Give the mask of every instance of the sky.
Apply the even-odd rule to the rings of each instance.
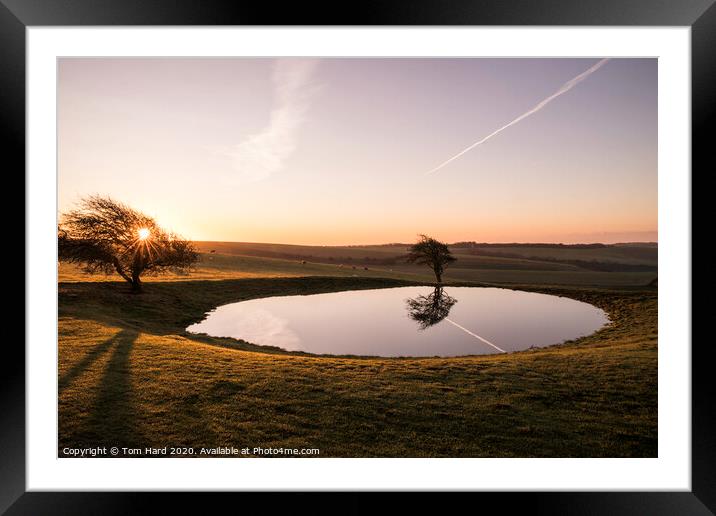
[[[425,233],[443,241],[603,243],[657,240],[657,59],[652,59],[384,58],[61,58],[58,65],[58,206],[61,213],[72,208],[82,197],[92,194],[109,196],[155,217],[160,225],[190,239],[318,245],[373,244],[414,241],[418,234]]]

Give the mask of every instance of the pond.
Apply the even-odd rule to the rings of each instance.
[[[589,304],[563,297],[499,288],[465,287],[435,287],[419,286],[364,290],[358,290],[319,294],[261,298],[224,305],[208,313],[204,320],[187,328],[187,332],[239,339],[255,344],[317,354],[379,356],[391,357],[456,356],[502,353],[547,346],[593,333],[609,321],[605,312]]]

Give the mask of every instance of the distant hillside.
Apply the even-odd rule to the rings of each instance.
[[[594,244],[494,244],[470,242],[459,242],[451,245],[453,254],[459,259],[453,268],[470,269],[568,271],[631,272],[656,272],[658,263],[658,246],[648,243],[641,246],[637,244],[620,245]],[[391,267],[404,265],[404,257],[408,251],[409,244],[392,244],[361,246],[310,246],[262,243],[223,242],[196,242],[200,252],[250,256],[340,265],[341,264],[366,267],[374,266]]]

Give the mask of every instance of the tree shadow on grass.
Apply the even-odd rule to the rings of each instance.
[[[58,380],[58,389],[59,393],[66,389],[75,379],[85,371],[97,360],[107,352],[112,346],[116,344],[118,338],[122,338],[122,330],[105,341],[97,345],[92,349],[86,353],[84,357],[67,371],[64,375],[60,376]]]
[[[133,385],[131,371],[136,366],[140,372],[142,366],[132,362],[132,350],[140,333],[134,329],[123,329],[111,338],[91,350],[85,358],[61,378],[61,385],[65,387],[103,354],[111,353],[96,385],[94,401],[89,405],[77,429],[67,434],[60,430],[60,441],[72,447],[80,446],[89,447],[96,446],[138,448],[144,453],[144,449],[149,446],[164,446],[168,443],[151,442],[151,437],[145,429],[156,423],[152,418],[141,409],[140,394]],[[188,445],[196,435],[201,436],[210,444],[217,442],[215,434],[208,426],[202,409],[203,401],[201,393],[193,393],[178,400],[178,405],[172,410],[178,410],[174,417],[187,419],[184,423],[192,427],[191,437],[185,439]],[[184,445],[183,440],[179,439],[176,445]]]
[[[88,410],[89,414],[80,431],[73,439],[91,446],[103,445],[110,446],[140,446],[144,444],[141,436],[139,415],[137,411],[136,395],[132,390],[130,375],[130,357],[133,346],[139,334],[134,330],[124,329],[106,342],[112,350],[111,355],[97,385],[97,393],[93,404]],[[96,354],[105,347],[101,344]]]

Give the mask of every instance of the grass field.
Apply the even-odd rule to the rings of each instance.
[[[199,242],[200,260],[190,276],[169,275],[145,280],[155,281],[216,280],[267,277],[333,276],[342,277],[378,277],[422,282],[435,280],[425,267],[405,263],[398,258],[408,250],[400,246],[363,246],[357,247],[299,246],[276,244],[254,244],[211,242]],[[656,277],[656,249],[652,247],[639,248],[611,246],[606,248],[588,249],[563,248],[549,249],[525,246],[516,248],[490,248],[490,252],[522,253],[527,256],[543,253],[553,259],[574,260],[576,255],[580,261],[634,265],[634,256],[621,256],[621,249],[630,249],[633,254],[641,253],[645,256],[638,265],[652,266],[654,271],[622,271],[604,272],[587,269],[563,262],[493,256],[474,256],[471,249],[453,249],[458,261],[445,272],[445,281],[451,281],[508,284],[603,286],[645,286]],[[59,264],[59,282],[86,281],[116,281],[116,276],[86,276],[75,265]],[[608,254],[609,260],[601,262]]]
[[[613,323],[590,336],[554,347],[505,355],[410,359],[320,357],[255,346],[247,342],[190,335],[183,328],[202,319],[205,312],[220,304],[258,297],[386,287],[429,282],[431,277],[423,271],[388,265],[364,266],[307,262],[205,249],[200,265],[189,277],[176,276],[146,283],[144,293],[134,296],[123,283],[100,277],[88,277],[62,264],[59,273],[59,448],[95,446],[162,447],[166,446],[319,448],[321,457],[518,457],[654,457],[657,453],[657,290],[646,285],[657,274],[571,270],[492,269],[467,267],[447,278],[477,285],[481,282],[563,295],[592,303],[607,311]]]
[[[639,265],[656,267],[658,259],[658,249],[653,243],[626,245],[603,245],[595,247],[560,245],[537,245],[463,244],[450,248],[458,259],[461,267],[474,268],[498,268],[548,270],[572,270],[580,268],[568,263],[571,259],[586,263],[592,262],[628,265]],[[401,256],[407,254],[409,244],[399,244],[364,246],[309,246],[278,244],[227,242],[196,242],[200,252],[301,260],[312,262],[376,264],[399,263]]]

